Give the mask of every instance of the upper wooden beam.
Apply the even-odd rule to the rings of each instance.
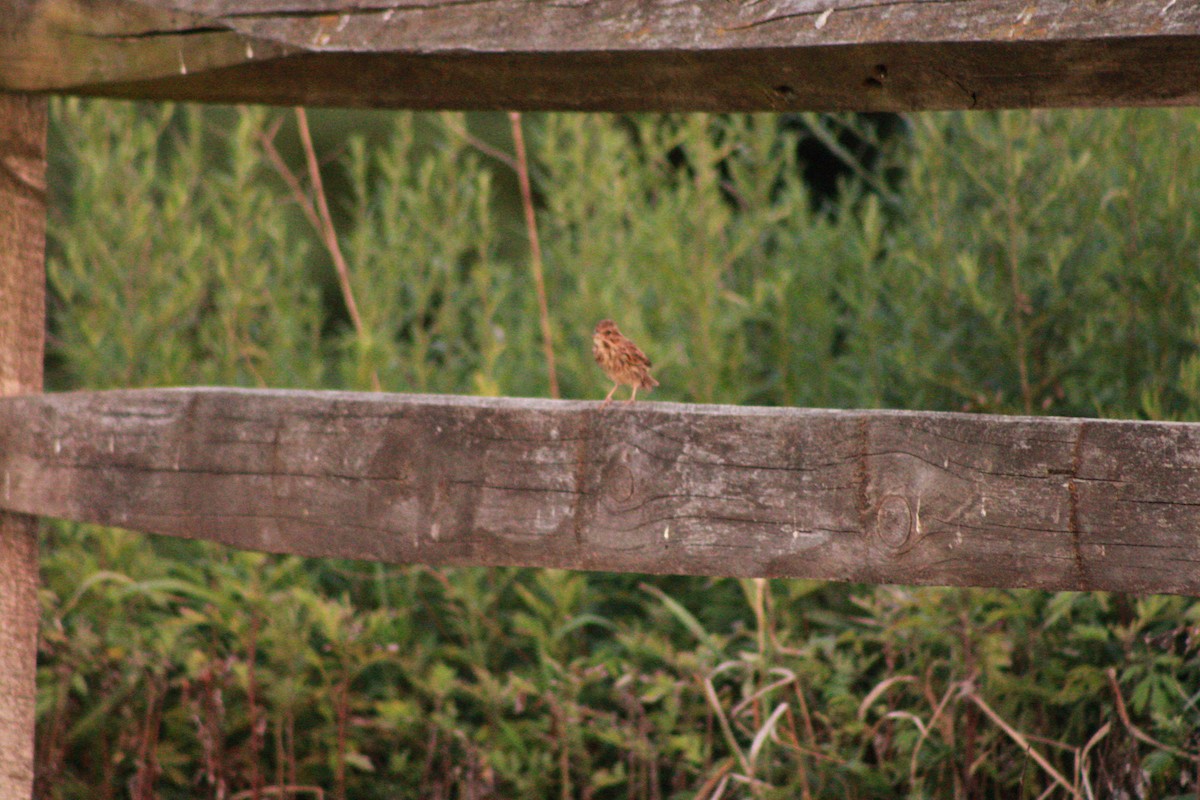
[[[1200,425],[881,411],[839,411],[561,401],[214,389],[79,392],[0,400],[0,508],[214,541],[242,548],[305,555],[453,565],[516,565],[618,571],[745,576],[782,576],[870,582],[1200,594]]]
[[[367,0],[17,0],[0,7],[0,88],[161,99],[345,106],[611,110],[826,110],[900,111],[926,109],[1177,104],[1200,104],[1200,3],[1132,0],[1081,3],[1075,0],[702,0]]]

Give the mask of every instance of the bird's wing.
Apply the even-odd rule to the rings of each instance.
[[[642,350],[630,341],[630,350],[626,355],[630,365],[648,368],[652,366],[652,363]]]

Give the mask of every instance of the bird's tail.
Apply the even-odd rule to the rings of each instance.
[[[655,378],[648,374],[647,374],[642,381],[639,388],[650,390],[660,385],[659,383]]]

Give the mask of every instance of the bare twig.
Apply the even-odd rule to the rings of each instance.
[[[543,272],[542,255],[538,233],[520,112],[509,112],[516,157],[516,165],[531,252],[531,258],[539,308],[539,312],[545,357],[547,362],[551,397],[556,398],[560,397],[556,371],[549,314]]]
[[[805,748],[800,744],[798,731],[796,729],[796,716],[789,708],[786,712],[787,723],[783,730],[791,741],[785,743],[779,738],[780,742],[791,746],[797,754],[796,765],[800,787],[800,800],[813,800],[809,783],[809,778],[805,755]]]
[[[737,717],[750,705],[776,689],[786,686],[798,679],[793,671],[782,668],[772,668],[769,674],[783,675],[781,679],[765,685],[757,689],[734,706],[730,711],[730,716]]]
[[[266,132],[260,135],[260,140],[267,156],[278,173],[288,186],[295,200],[314,229],[320,232],[322,226],[314,205],[302,186],[299,180],[287,165],[274,145],[274,140],[283,122],[283,117],[277,117]]]
[[[738,744],[731,726],[722,708],[712,680],[712,675],[702,679],[702,685],[705,695],[717,718],[723,736],[728,747],[732,750],[738,761],[744,774],[748,776],[752,774],[752,769],[750,763]]]
[[[725,759],[701,786],[695,795],[696,800],[710,800],[719,796],[717,791],[718,785],[726,780],[727,775],[734,763],[734,757],[729,757]]]
[[[349,268],[341,249],[333,223],[304,107],[296,107],[295,111],[302,145],[304,149],[315,202],[304,189],[295,173],[289,168],[272,143],[282,121],[276,122],[260,139],[267,157],[288,186],[305,216],[319,235],[334,264],[344,302],[353,327],[360,342],[366,339],[364,328],[354,296],[349,274]],[[381,384],[376,370],[372,369],[370,376],[374,392],[381,391]]]
[[[301,140],[304,150],[321,223],[320,231],[326,247],[334,263],[346,307],[357,336],[361,342],[365,338],[365,331],[354,296],[349,274],[348,265],[341,251],[329,208],[317,159],[304,108],[297,105],[295,109]],[[372,368],[371,377],[373,391],[382,391],[377,371]]]
[[[747,757],[752,766],[756,763],[759,754],[777,726],[778,721],[788,710],[788,704],[780,702],[754,736]]]
[[[1013,307],[1013,324],[1018,372],[1025,415],[1033,413],[1033,395],[1029,370],[1029,338],[1026,323],[1033,310],[1028,296],[1023,292],[1020,276],[1020,259],[1017,251],[1022,226],[1018,216],[1018,201],[1025,194],[1019,190],[1019,170],[1009,169],[1007,173],[1008,184],[1006,193],[1006,220],[1008,229],[1007,252],[1007,263]],[[1005,138],[1006,159],[1009,164],[1014,163],[1013,146],[1013,136]]]
[[[832,153],[858,177],[876,191],[881,198],[892,207],[900,207],[903,203],[898,196],[888,188],[884,182],[870,170],[845,146],[838,140],[837,136],[824,125],[821,114],[811,112],[802,115],[802,120],[806,130]]]
[[[1200,764],[1200,754],[1190,753],[1158,741],[1144,732],[1132,723],[1122,696],[1116,674],[1115,668],[1109,667],[1106,672],[1116,703],[1116,709],[1122,722],[1133,737],[1138,740],[1183,759]]]
[[[803,724],[809,747],[814,752],[819,752],[819,747],[816,739],[815,730],[802,685],[798,676],[794,686],[798,706]]]
[[[861,702],[857,712],[857,718],[860,722],[864,720],[868,711],[875,701],[893,685],[897,683],[915,683],[917,678],[906,675],[896,675],[883,680],[876,685],[864,698]]]
[[[957,687],[955,684],[951,684],[937,705],[924,730],[922,730],[913,750],[910,762],[910,781],[915,785],[916,779],[919,753],[930,732],[934,730],[934,726],[952,698]]]
[[[560,398],[543,270],[543,263],[528,167],[528,162],[519,112],[509,112],[514,144],[515,158],[473,135],[463,127],[456,124],[447,116],[443,116],[443,124],[447,130],[465,141],[477,150],[509,167],[517,174],[531,253],[531,261],[538,301],[540,325],[543,339],[543,347],[549,375],[550,394],[554,398]]]
[[[332,220],[320,172],[320,168],[309,128],[305,108],[295,107],[301,142],[305,152],[306,160],[320,218],[323,240],[335,264],[349,315],[356,331],[361,333],[363,327],[350,282],[348,266],[341,251]]]
[[[1056,791],[1058,787],[1053,783],[1045,789],[1042,794],[1038,796],[1037,800],[1045,800],[1050,797],[1052,793]]]
[[[1077,780],[1082,784],[1084,793],[1088,800],[1095,800],[1087,773],[1087,763],[1090,751],[1111,731],[1111,721],[1105,723],[1100,729],[1096,731],[1078,754],[1076,764]]]
[[[961,696],[971,701],[1002,730],[1057,783],[1065,789],[1075,800],[1082,800],[1082,796],[1079,792],[1047,759],[1034,749],[1026,737],[1010,725],[979,696],[969,681],[961,684]]]
[[[520,168],[516,159],[511,155],[502,151],[470,133],[467,129],[451,121],[452,117],[445,113],[442,117],[442,123],[446,129],[463,140],[482,153],[506,165],[515,172],[519,172]]]

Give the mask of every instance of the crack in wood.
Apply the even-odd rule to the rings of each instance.
[[[865,415],[857,419],[857,443],[856,466],[858,513],[860,532],[865,541],[871,529],[869,483],[869,420]]]
[[[582,413],[579,418],[579,425],[582,429],[581,433],[575,437],[575,453],[573,477],[575,488],[575,500],[571,505],[572,529],[576,546],[583,548],[585,524],[592,511],[584,502],[589,495],[588,486],[591,463],[591,442],[595,432],[596,411]]]
[[[889,456],[906,456],[925,464],[938,471],[956,474],[948,468],[947,464],[952,464],[964,471],[996,477],[1021,478],[1037,479],[1045,477],[1036,473],[1016,472],[990,470],[968,463],[942,456],[945,464],[940,464],[926,457],[912,451],[903,449],[889,449],[885,450],[871,451],[867,456],[874,458]]]
[[[987,430],[978,431],[979,415],[959,412],[945,412],[952,418],[962,418],[962,426],[970,426],[973,434],[980,433],[984,435],[966,438],[952,435],[947,431],[939,430],[920,424],[921,412],[896,412],[906,416],[913,415],[914,430],[924,436],[972,448],[981,446],[1002,447],[1007,448],[1012,446],[1011,439],[993,439],[987,436]],[[1050,417],[1034,418],[1008,417],[1014,424],[1027,423],[1037,432],[1033,435],[1025,435],[1022,440],[1030,445],[1072,445],[1075,440],[1047,435],[1047,420],[1055,419]]]
[[[1080,505],[1077,480],[1080,470],[1082,455],[1082,449],[1087,423],[1081,421],[1077,427],[1077,431],[1072,453],[1070,476],[1067,482],[1069,505],[1069,526],[1074,564],[1080,589],[1085,590],[1091,589],[1092,585],[1083,553],[1082,536],[1079,511]]]
[[[321,480],[326,479],[353,482],[396,484],[408,487],[409,481],[401,477],[372,475],[360,473],[314,472],[289,471],[277,473],[266,470],[249,470],[191,467],[177,467],[163,464],[147,465],[116,461],[90,462],[68,459],[46,459],[45,463],[51,467],[100,473],[108,473],[118,470],[126,472],[153,475],[164,473],[217,477],[246,477],[267,479],[273,477],[278,477]]]
[[[142,31],[119,33],[104,33],[88,31],[68,31],[69,35],[109,41],[130,41],[206,35],[215,33],[237,35],[238,32],[229,27],[215,26],[201,26],[173,29],[150,29]]]
[[[994,532],[998,530],[1003,531],[1023,531],[1061,535],[1070,533],[1069,528],[1052,528],[1033,525],[1026,522],[1012,523],[998,522],[989,517],[987,525],[978,525],[965,521],[951,521],[935,517],[935,521],[944,525],[949,529],[961,528],[982,533]],[[946,530],[935,534],[931,533],[927,535],[947,535],[951,530]]]
[[[220,13],[217,18],[240,19],[300,19],[330,17],[375,16],[395,12],[436,12],[448,8],[455,9],[463,7],[493,5],[506,6],[505,0],[440,0],[436,3],[357,3],[352,6],[331,10],[327,8],[316,9],[283,7],[260,11],[243,11],[231,10]],[[543,3],[547,5],[563,7],[559,4]]]
[[[176,520],[263,520],[280,519],[303,524],[312,528],[332,531],[345,528],[396,536],[396,531],[383,526],[364,523],[339,521],[334,523],[317,519],[310,515],[277,512],[262,513],[223,511],[212,512],[201,509],[181,509],[173,512],[155,511],[146,512],[144,517],[152,523],[143,529],[157,534],[152,521],[157,519]],[[123,527],[118,519],[121,515],[114,514],[104,519],[103,523]],[[206,533],[189,535],[188,538],[208,539],[210,535]],[[229,541],[231,536],[213,532],[211,538],[220,538],[224,535],[223,541]],[[282,549],[274,552],[291,552],[288,550]],[[280,546],[286,548],[287,542]],[[165,535],[175,535],[171,532]]]
[[[846,5],[835,5],[831,2],[822,4],[819,8],[774,15],[751,21],[742,25],[724,26],[720,30],[726,31],[742,31],[764,26],[778,22],[811,17],[818,19],[823,18],[828,19],[831,11],[838,14],[867,10],[872,11],[877,9],[904,6],[919,6],[923,8],[938,5],[950,5],[961,6],[964,0],[886,0],[882,2],[869,2]]]
[[[575,495],[581,493],[577,490],[548,487],[505,485],[467,479],[451,479],[448,484],[459,485],[496,491],[523,493],[554,493]]]
[[[960,78],[944,69],[936,66],[932,68],[933,72],[953,84],[965,97],[969,98],[970,103],[964,107],[968,109],[975,109],[978,105],[978,95],[976,91],[970,89]]]

